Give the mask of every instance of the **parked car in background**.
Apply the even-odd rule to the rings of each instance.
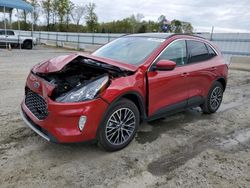
[[[37,39],[33,37],[21,36],[20,36],[13,30],[9,30],[0,29],[0,46],[6,46],[6,44],[8,48],[10,44],[12,48],[13,47],[19,47],[21,44],[21,48],[26,49],[32,49],[34,45],[38,44],[37,43]]]
[[[191,107],[201,107],[204,113],[210,114],[216,112],[221,104],[227,81],[228,69],[218,48],[208,41],[202,38],[188,35],[180,35],[161,33],[147,33],[145,34],[135,34],[122,37],[105,45],[90,55],[79,53],[57,57],[36,65],[31,70],[26,82],[24,99],[21,105],[21,114],[26,124],[46,140],[59,143],[79,142],[96,139],[102,147],[109,151],[114,151],[124,148],[133,140],[139,125],[143,121],[149,121],[184,110]]]

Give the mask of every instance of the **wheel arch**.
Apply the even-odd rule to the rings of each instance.
[[[32,42],[33,43],[32,39],[25,39],[23,42],[23,43],[28,42]]]
[[[125,98],[132,101],[137,107],[140,113],[140,122],[144,121],[146,119],[146,115],[145,104],[144,104],[142,96],[136,92],[129,92],[131,93],[127,93],[121,96],[120,98]]]
[[[225,91],[226,87],[226,83],[227,85],[225,78],[223,77],[219,77],[219,78],[215,80],[220,83],[221,83],[223,87],[223,91]]]
[[[32,39],[25,39],[22,44],[22,48],[27,49],[32,49],[33,47],[33,43]],[[31,44],[31,47],[28,47],[26,46],[27,42]]]
[[[133,102],[137,107],[139,111],[140,115],[140,122],[144,121],[147,117],[146,108],[144,101],[144,99],[138,92],[134,91],[131,91],[123,93],[114,99],[110,105],[114,104],[115,103],[121,99],[124,98],[129,100]]]

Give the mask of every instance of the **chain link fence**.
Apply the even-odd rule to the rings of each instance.
[[[32,33],[29,31],[20,31],[20,35],[25,36],[32,36],[37,38],[39,43],[49,44],[51,45],[65,47],[70,46],[76,49],[84,49],[88,46],[98,46],[103,45],[115,39],[125,35],[126,34],[113,34],[107,33],[109,34],[97,33],[74,33],[52,32],[36,31]],[[250,56],[250,33],[212,33],[214,34],[206,33],[199,33],[195,35],[205,38],[215,43],[221,50],[226,60],[228,60],[233,56]]]

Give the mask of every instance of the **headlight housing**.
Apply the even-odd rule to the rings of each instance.
[[[97,78],[93,81],[80,87],[78,87],[64,94],[57,98],[56,97],[56,102],[60,102],[64,103],[69,102],[80,102],[82,101],[94,99],[97,95],[107,87],[109,81],[109,77],[110,76],[107,75]]]

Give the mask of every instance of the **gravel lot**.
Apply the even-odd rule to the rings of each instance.
[[[113,153],[108,153],[99,149],[95,144],[87,143],[63,145],[48,143],[26,126],[19,116],[19,105],[23,95],[26,76],[33,65],[43,60],[70,52],[62,49],[36,47],[33,51],[20,50],[7,51],[0,48],[0,181],[0,187],[122,187],[223,187],[227,188],[244,187],[249,187],[250,181],[250,72],[230,70],[229,81],[222,105],[218,112],[212,115],[203,115],[197,107],[167,118],[144,124],[141,126],[136,138],[128,147],[121,151]]]

